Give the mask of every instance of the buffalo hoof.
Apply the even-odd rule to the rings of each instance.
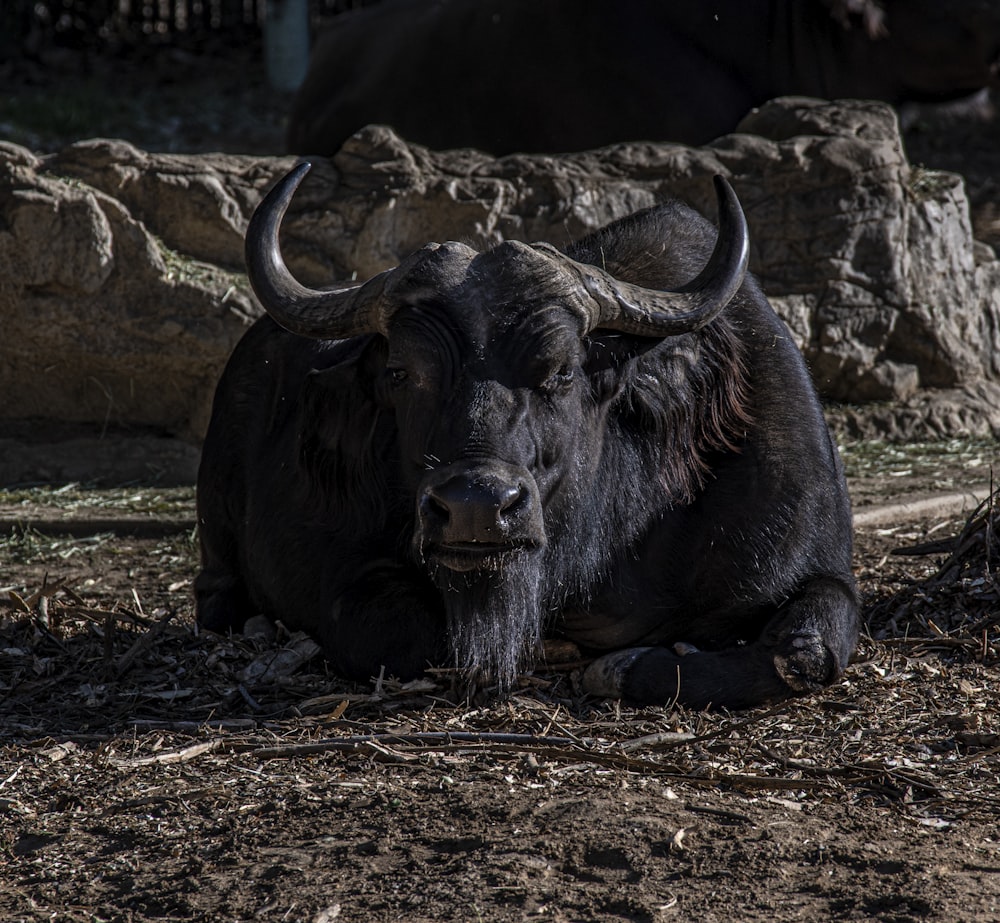
[[[785,641],[780,652],[775,654],[773,660],[776,671],[783,681],[796,693],[805,693],[817,691],[829,683],[837,676],[838,668],[833,656],[817,632],[804,632],[792,635]]]
[[[654,648],[648,647],[626,649],[600,657],[588,666],[582,675],[582,685],[585,692],[591,695],[607,698],[620,698],[623,694],[624,683],[628,672],[639,658]]]
[[[250,638],[257,639],[266,644],[273,644],[277,638],[277,628],[272,620],[262,614],[258,614],[248,619],[244,624],[242,633],[245,637]]]

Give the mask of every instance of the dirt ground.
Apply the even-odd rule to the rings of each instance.
[[[0,838],[0,919],[13,921],[268,920],[817,920],[1000,920],[1000,593],[992,575],[967,573],[941,591],[922,584],[949,556],[947,541],[933,555],[899,556],[890,552],[959,535],[969,514],[957,512],[857,530],[856,566],[868,623],[857,659],[839,683],[821,695],[732,715],[630,707],[585,699],[578,690],[579,664],[554,647],[508,701],[459,699],[447,671],[404,687],[385,680],[350,686],[329,675],[308,641],[292,635],[270,642],[199,634],[194,630],[189,582],[197,567],[191,489],[99,491],[69,489],[0,495],[5,519],[64,515],[77,534],[58,537],[14,527],[0,549]],[[862,513],[876,500],[905,500],[981,480],[991,448],[955,450],[920,467],[898,451],[876,471],[863,453],[849,456]],[[87,530],[87,521],[106,529],[115,524],[139,537]]]
[[[858,529],[855,561],[868,625],[856,659],[841,681],[821,695],[732,715],[632,708],[582,697],[573,653],[553,648],[508,701],[459,699],[447,671],[406,687],[385,679],[350,686],[330,675],[305,638],[282,636],[274,642],[197,634],[189,590],[196,567],[191,490],[137,488],[109,493],[69,487],[65,491],[0,495],[0,816],[0,920],[18,921],[261,920],[265,921],[760,920],[1000,921],[1000,599],[992,571],[959,574],[938,587],[924,582],[944,565],[954,545],[914,557],[890,552],[960,534],[968,515],[955,510]],[[88,99],[122,77],[98,61],[69,94],[66,110],[45,121],[36,110],[54,78],[44,67],[0,99],[0,136],[49,150],[80,135],[79,123],[159,149],[274,151],[287,101],[264,92],[252,60],[214,66],[217,92],[190,94],[191,81],[207,81],[205,63],[182,55],[158,65],[157,91],[88,112]],[[898,448],[853,463],[851,485],[859,510],[988,482],[996,447],[971,447],[918,467]],[[996,175],[996,127],[962,127],[958,134],[980,193]],[[955,151],[919,127],[923,162]],[[44,533],[14,525],[46,522]]]

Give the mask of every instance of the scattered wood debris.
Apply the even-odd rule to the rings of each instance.
[[[851,670],[827,693],[734,715],[629,708],[620,703],[589,700],[579,692],[579,660],[544,660],[504,702],[482,689],[471,701],[463,695],[453,671],[440,670],[409,684],[382,675],[365,684],[347,683],[330,673],[314,642],[302,635],[222,636],[196,630],[189,597],[180,595],[176,606],[157,606],[152,596],[123,590],[111,605],[78,593],[68,582],[46,576],[39,586],[11,592],[0,611],[0,767],[0,815],[33,817],[32,792],[64,775],[66,791],[78,784],[115,785],[104,810],[114,816],[153,812],[161,805],[232,803],[234,778],[240,778],[241,811],[263,811],[274,797],[273,778],[297,787],[367,788],[394,784],[386,773],[429,773],[444,786],[463,774],[500,774],[507,783],[551,788],[578,780],[654,780],[672,792],[732,791],[795,807],[822,800],[891,806],[920,824],[937,828],[964,818],[1000,818],[1000,686],[995,680],[998,657],[998,496],[996,492],[946,547],[947,557],[928,579],[915,580],[870,606],[870,631]],[[677,831],[670,848],[683,852],[691,826]],[[164,571],[164,583],[177,586],[173,570]],[[736,813],[727,821],[746,825],[748,819]]]
[[[881,640],[900,637],[924,636],[936,645],[960,647],[979,654],[983,662],[996,658],[998,631],[1000,627],[1000,488],[997,488],[973,512],[958,535],[897,549],[893,553],[908,555],[947,554],[946,558],[929,577],[913,582],[873,605],[868,614],[868,622],[874,638]]]

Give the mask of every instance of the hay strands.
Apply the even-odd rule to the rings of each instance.
[[[937,573],[927,582],[931,586],[939,586],[953,583],[971,574],[988,578],[993,582],[996,566],[1000,561],[1000,488],[995,488],[991,482],[991,491],[988,497],[973,511],[955,542],[955,546],[947,560],[942,564]]]
[[[257,761],[296,759],[338,752],[366,757],[379,762],[401,764],[418,763],[421,756],[432,754],[450,754],[460,757],[483,756],[500,759],[528,754],[554,763],[622,770],[671,782],[714,788],[722,786],[753,790],[794,791],[815,791],[834,787],[835,783],[821,770],[815,770],[815,778],[806,778],[802,772],[792,778],[743,772],[734,772],[711,767],[690,771],[681,766],[633,756],[621,751],[618,744],[567,737],[484,731],[433,731],[409,733],[386,732],[328,738],[305,742],[260,746],[258,742],[219,737],[175,750],[126,761],[129,767],[187,762],[221,750],[233,754],[245,754]],[[869,769],[860,773],[866,777],[877,775]]]
[[[986,663],[993,655],[989,631],[1000,624],[1000,581],[996,572],[1000,561],[1000,490],[991,484],[990,494],[970,515],[959,535],[943,543],[933,543],[896,550],[901,553],[920,554],[948,550],[949,554],[931,575],[922,580],[909,582],[893,595],[884,599],[871,608],[868,614],[869,625],[876,639],[890,641],[915,634],[922,636],[928,647],[967,647],[980,653],[980,659]]]

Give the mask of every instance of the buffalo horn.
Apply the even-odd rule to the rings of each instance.
[[[312,166],[304,161],[280,179],[257,208],[248,226],[246,237],[246,260],[249,280],[260,302],[275,321],[290,332],[307,337],[337,339],[365,333],[386,332],[385,288],[392,269],[379,274],[363,284],[320,290],[309,289],[298,282],[288,270],[280,252],[278,232],[283,217],[296,190]]]
[[[709,323],[726,307],[741,285],[747,268],[749,252],[749,238],[745,217],[735,192],[723,177],[715,175],[714,182],[719,208],[719,231],[714,250],[704,269],[691,281],[675,291],[656,291],[617,280],[596,267],[575,264],[585,287],[591,296],[594,309],[587,321],[589,331],[598,328],[611,329],[642,336],[666,337],[695,331]]]

